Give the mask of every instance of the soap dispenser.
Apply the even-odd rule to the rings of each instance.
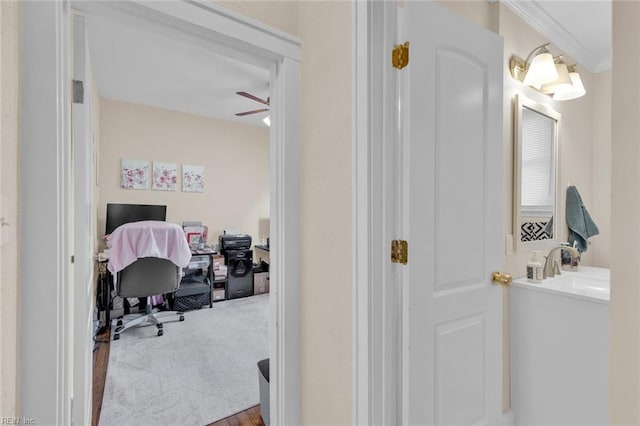
[[[533,251],[531,260],[527,264],[527,277],[528,281],[536,283],[542,282],[543,278],[543,267],[540,258],[540,251]]]

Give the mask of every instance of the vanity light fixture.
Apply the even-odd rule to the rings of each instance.
[[[513,78],[522,82],[526,85],[551,96],[556,100],[568,100],[583,96],[586,92],[580,76],[575,70],[575,65],[569,66],[566,65],[561,55],[553,57],[548,50],[549,42],[533,49],[528,55],[526,60],[513,56],[510,61],[510,71]]]

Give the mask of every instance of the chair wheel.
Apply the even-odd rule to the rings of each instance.
[[[163,325],[164,324],[160,323],[156,325],[158,329],[163,329]]]
[[[158,336],[162,336],[163,334],[163,330],[161,329],[159,329],[157,333]]]
[[[184,321],[184,317],[185,316],[181,315],[180,314],[179,321]]]
[[[118,333],[124,328],[121,324],[120,326],[116,327],[115,332]]]
[[[118,320],[117,322],[117,326],[121,326],[123,325],[123,321],[122,320]]]
[[[120,335],[118,334],[114,334],[113,339],[114,340],[118,340],[120,339]]]

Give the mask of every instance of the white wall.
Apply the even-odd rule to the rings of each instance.
[[[99,171],[100,181],[97,234],[101,237],[105,231],[106,203],[158,204],[167,205],[167,221],[180,224],[184,221],[200,221],[209,227],[209,243],[217,243],[218,236],[226,228],[236,228],[252,236],[254,244],[260,241],[259,228],[260,219],[269,218],[269,141],[268,128],[248,125],[112,100],[102,98],[100,104],[100,149]],[[177,191],[135,190],[121,188],[120,173],[122,159],[144,160],[161,162],[176,163],[178,168]],[[205,166],[205,193],[181,192],[181,168],[183,164]]]
[[[302,412],[303,424],[351,424],[352,398],[352,278],[352,244],[351,240],[352,202],[351,66],[352,62],[352,5],[345,1],[259,2],[231,1],[221,3],[239,12],[300,37],[302,42],[301,81],[301,297],[300,303],[302,346]]]
[[[92,98],[91,100],[92,114],[91,121],[93,137],[93,164],[94,176],[92,177],[93,183],[93,207],[94,215],[92,221],[93,227],[96,231],[96,239],[94,243],[94,252],[98,252],[101,248],[103,241],[100,234],[104,231],[98,227],[98,221],[100,201],[100,180],[98,174],[99,173],[100,143],[101,138],[100,131],[100,113],[101,99],[94,71],[90,69],[91,75],[91,80],[92,84],[91,93]],[[95,265],[94,275],[97,277],[97,265]]]
[[[98,220],[100,201],[99,173],[100,143],[100,108],[101,100],[99,90],[93,69],[90,70],[92,83],[91,94],[91,101],[92,115],[91,120],[93,139],[92,143],[93,147],[93,151],[92,168],[94,172],[92,177],[93,193],[92,206],[93,210],[92,225],[95,233],[92,251],[94,253],[102,252],[103,244],[103,240],[100,235],[102,232],[98,226]],[[93,268],[94,286],[93,285],[94,295],[93,304],[91,308],[92,312],[95,307],[97,290],[98,290],[97,279],[99,275],[99,268],[97,263],[94,263]]]
[[[20,262],[18,258],[19,246],[18,230],[20,229],[19,214],[20,172],[19,167],[20,159],[19,139],[20,62],[20,24],[21,4],[16,1],[0,1],[0,8],[0,235],[0,416],[17,416],[20,409],[19,392],[19,331],[21,313],[20,306],[21,300],[18,285],[18,273]]]
[[[352,85],[351,67],[352,5],[348,2],[312,2],[299,3],[300,35],[302,40],[301,83],[302,100],[301,113],[301,229],[302,259],[301,272],[302,370],[302,410],[304,424],[350,424],[352,405],[352,266],[352,103],[351,99]]]
[[[640,425],[640,261],[640,244],[640,222],[637,215],[640,210],[640,115],[640,33],[640,2],[614,1],[612,21],[613,34],[612,109],[612,187],[611,227],[612,233],[611,274],[611,323],[610,384],[609,403],[610,425]]]
[[[279,0],[275,1],[265,0],[212,0],[219,4],[245,16],[261,22],[272,27],[297,36],[299,35],[298,6],[298,1],[288,0]]]
[[[467,0],[460,1],[444,0],[437,0],[438,3],[454,13],[461,16],[470,21],[480,26],[497,33],[499,24],[499,12],[497,4],[492,4],[487,1]]]
[[[610,267],[612,234],[611,223],[611,197],[612,191],[611,186],[612,160],[611,156],[612,142],[612,71],[605,71],[593,76],[592,82],[593,98],[593,107],[592,114],[593,120],[592,151],[592,204],[588,207],[596,220],[601,234],[592,238],[593,242],[590,248],[591,252],[591,262],[593,266]]]

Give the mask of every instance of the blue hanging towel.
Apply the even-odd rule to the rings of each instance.
[[[579,252],[583,252],[587,251],[588,239],[592,236],[599,234],[599,229],[592,219],[586,208],[578,191],[575,186],[568,186],[566,194],[566,220],[569,230],[568,242],[573,246],[575,241],[575,247]]]

